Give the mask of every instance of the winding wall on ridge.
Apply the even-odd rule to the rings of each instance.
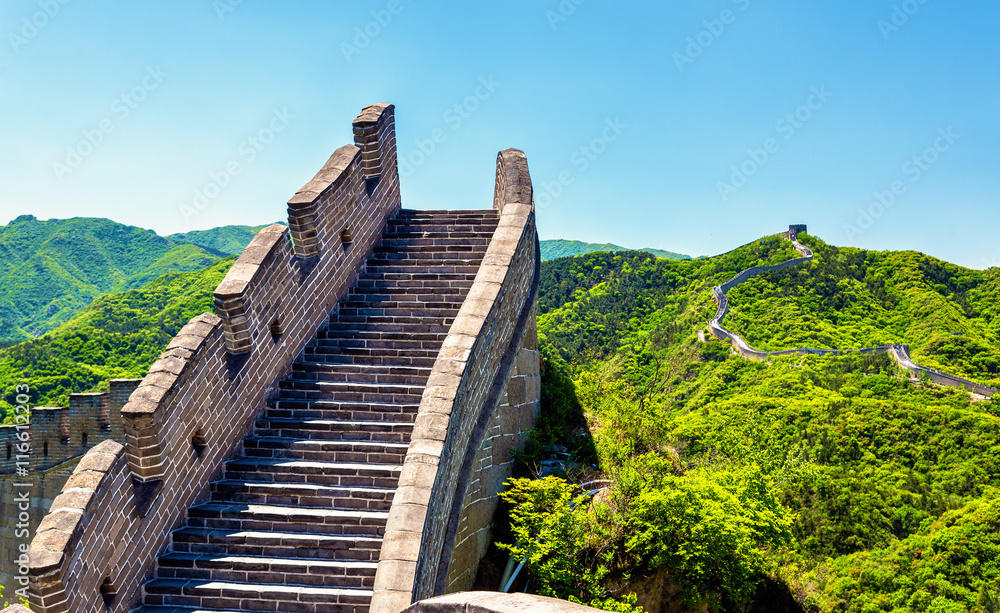
[[[962,388],[972,393],[990,397],[998,393],[996,389],[965,379],[917,364],[911,359],[909,346],[897,344],[843,350],[803,348],[775,351],[764,351],[753,348],[741,335],[725,328],[721,323],[729,311],[728,291],[759,274],[778,270],[811,262],[814,258],[813,252],[797,240],[797,233],[805,230],[804,226],[794,226],[787,236],[791,240],[795,248],[803,256],[774,265],[752,267],[742,271],[726,282],[713,288],[713,295],[718,305],[717,313],[709,323],[710,331],[718,339],[731,341],[737,353],[747,359],[764,360],[772,356],[805,355],[842,355],[852,353],[887,353],[902,367],[915,376],[926,375],[933,382],[940,385]]]

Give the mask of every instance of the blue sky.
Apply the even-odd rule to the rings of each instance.
[[[995,33],[1000,4],[984,1],[850,0],[786,3],[734,0],[611,3],[597,0],[511,0],[487,2],[188,0],[169,2],[85,2],[81,0],[3,0],[0,4],[0,207],[0,224],[26,212],[41,217],[101,216],[167,233],[234,223],[264,223],[283,218],[286,200],[316,172],[334,148],[351,141],[350,122],[365,103],[394,102],[407,208],[485,208],[491,204],[495,154],[504,147],[525,149],[535,185],[540,235],[712,255],[801,221],[830,243],[880,249],[916,249],[974,268],[1000,264],[1000,112],[1000,39]],[[206,194],[195,214],[188,212],[198,193]]]

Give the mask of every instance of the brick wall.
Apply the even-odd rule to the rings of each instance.
[[[494,207],[500,212],[500,221],[474,283],[442,347],[425,389],[385,532],[370,610],[374,613],[397,613],[417,600],[441,593],[449,586],[466,581],[461,569],[449,572],[457,557],[468,561],[486,535],[493,517],[483,499],[498,492],[497,480],[502,478],[505,446],[515,444],[521,432],[528,428],[538,404],[538,362],[534,329],[535,303],[540,273],[540,252],[535,226],[531,182],[524,153],[507,149],[498,156]],[[506,390],[509,406],[498,409]]]
[[[18,585],[14,579],[18,573],[17,562],[20,545],[30,539],[83,454],[106,437],[121,441],[123,437],[122,424],[119,411],[141,380],[116,379],[109,381],[109,392],[93,394],[71,394],[68,408],[34,408],[29,425],[0,427],[0,585],[6,586],[8,596]],[[18,525],[21,521],[22,504],[28,505],[27,538],[21,538]],[[20,459],[29,471],[27,475],[17,475],[17,464]],[[29,500],[26,504],[17,499],[27,493]]]
[[[462,502],[457,534],[450,558],[444,593],[453,593],[472,589],[480,562],[492,542],[493,522],[499,499],[497,494],[504,490],[505,483],[512,475],[514,450],[522,448],[540,410],[540,362],[534,316],[532,316],[497,409],[493,413],[473,462],[468,488]]]
[[[122,410],[125,446],[94,448],[83,459],[33,541],[31,558],[32,608],[36,613],[116,613],[128,611],[154,568],[155,557],[169,543],[169,533],[184,519],[187,507],[203,498],[225,460],[233,455],[276,384],[320,328],[354,280],[387,221],[400,207],[395,148],[394,109],[390,104],[368,106],[354,122],[356,144],[338,148],[316,176],[288,201],[289,228],[276,224],[259,232],[215,291],[216,315],[204,314],[193,319],[174,338]],[[109,608],[100,594],[102,584],[118,594]]]

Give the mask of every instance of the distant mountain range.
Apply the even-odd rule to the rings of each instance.
[[[595,252],[639,251],[649,253],[657,257],[675,260],[691,260],[691,256],[653,248],[632,249],[609,243],[589,243],[580,241],[559,239],[550,239],[540,241],[542,261],[552,260]]]
[[[229,226],[163,237],[150,230],[122,224],[104,218],[78,218],[41,221],[30,215],[22,215],[0,229],[0,342],[19,341],[37,337],[58,327],[99,296],[138,288],[167,273],[201,270],[222,258],[241,252],[259,228],[244,226]]]
[[[202,270],[227,256],[238,255],[263,226],[233,225],[162,236],[151,230],[126,225],[102,218],[84,218],[40,220],[31,215],[22,215],[0,229],[0,344],[8,344],[38,337],[57,328],[100,296],[138,288],[168,273]],[[543,240],[541,244],[543,261],[599,251],[624,251],[629,249],[609,243],[600,244],[566,240]],[[690,256],[655,249],[641,249],[658,257],[686,261]]]
[[[259,231],[266,226],[229,225],[215,228],[168,235],[167,239],[180,243],[190,243],[211,250],[220,252],[227,255],[239,255]]]

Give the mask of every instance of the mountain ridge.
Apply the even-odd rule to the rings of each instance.
[[[603,251],[609,252],[630,251],[638,251],[650,253],[658,257],[677,260],[685,260],[694,259],[690,256],[654,248],[633,249],[610,243],[590,243],[582,241],[563,239],[546,239],[540,241],[543,261],[552,260],[564,257],[571,257],[588,253]]]

